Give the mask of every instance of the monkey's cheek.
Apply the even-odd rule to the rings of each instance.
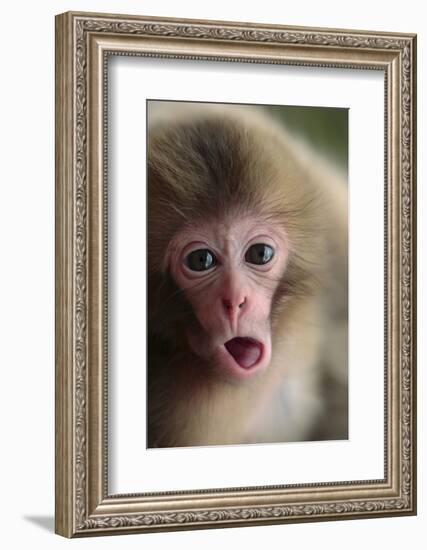
[[[204,331],[200,330],[193,329],[186,331],[189,346],[195,355],[205,360],[210,361],[215,352],[215,347],[208,337]]]

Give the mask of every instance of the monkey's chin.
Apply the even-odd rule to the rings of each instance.
[[[221,367],[233,378],[238,379],[245,379],[251,377],[265,368],[269,362],[269,355],[267,347],[261,342],[253,338],[245,337],[235,337],[225,343],[221,348],[218,359]]]

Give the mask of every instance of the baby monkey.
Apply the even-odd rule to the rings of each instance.
[[[334,166],[308,149],[261,108],[233,105],[214,105],[149,101],[148,120],[148,447],[164,447],[276,442],[347,438],[347,190],[344,178]]]

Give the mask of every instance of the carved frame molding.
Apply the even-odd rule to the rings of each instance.
[[[416,271],[415,196],[416,35],[259,25],[243,23],[183,20],[70,12],[56,16],[56,532],[66,537],[153,531],[401,515],[416,514],[416,370]],[[385,331],[385,479],[359,482],[311,484],[125,495],[107,495],[106,315],[106,208],[106,61],[109,55],[133,55],[237,62],[291,64],[306,66],[382,70],[385,76],[385,241]]]

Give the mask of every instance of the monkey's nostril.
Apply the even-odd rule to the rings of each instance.
[[[235,304],[234,306],[232,301],[227,299],[223,299],[222,302],[225,308],[225,309],[230,310],[237,306],[237,308],[241,309],[245,304],[246,302],[246,296],[241,303],[237,303],[237,305],[235,301],[236,306]]]

